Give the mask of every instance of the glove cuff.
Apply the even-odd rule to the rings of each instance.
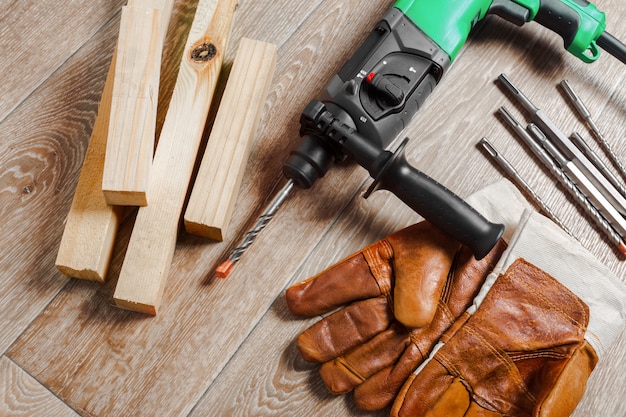
[[[605,354],[626,326],[626,287],[623,282],[578,242],[547,218],[531,210],[528,203],[514,186],[508,180],[501,180],[482,189],[468,198],[468,203],[486,216],[489,220],[505,224],[506,230],[503,237],[509,245],[493,272],[486,280],[480,294],[476,298],[469,312],[474,313],[499,275],[503,274],[516,259],[523,258],[551,275],[585,302],[589,306],[591,318],[585,338],[594,349],[600,358]]]
[[[585,338],[600,357],[605,354],[626,326],[626,287],[609,269],[571,237],[550,220],[535,212],[525,211],[510,244],[487,281],[485,287],[505,271],[519,258],[523,258],[546,272],[574,293],[588,305],[590,312],[590,319]],[[474,304],[481,304],[478,296]]]

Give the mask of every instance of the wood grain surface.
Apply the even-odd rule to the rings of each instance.
[[[277,1],[239,0],[218,93],[222,92],[241,37],[276,43],[278,50],[276,70],[227,234],[219,244],[180,231],[158,317],[117,309],[112,299],[135,219],[135,211],[123,218],[106,283],[71,280],[60,274],[54,265],[67,214],[72,201],[118,35],[123,1],[5,1],[0,11],[0,75],[0,215],[0,415],[108,416],[385,416],[389,410],[372,413],[356,410],[351,395],[333,396],[324,388],[316,366],[302,360],[293,343],[298,334],[315,321],[294,318],[284,303],[284,288],[317,272],[367,244],[420,219],[393,196],[381,190],[365,201],[361,196],[370,182],[364,169],[351,164],[337,165],[309,191],[297,190],[226,280],[215,279],[213,270],[237,243],[283,180],[279,169],[297,143],[300,112],[344,63],[393,2],[345,0]],[[412,164],[463,197],[504,176],[475,145],[485,135],[498,147],[586,247],[624,281],[626,261],[494,114],[503,104],[521,120],[530,120],[494,80],[503,72],[568,133],[577,130],[591,142],[590,135],[556,85],[566,77],[590,109],[599,126],[622,159],[626,159],[626,66],[606,53],[594,65],[583,64],[563,50],[563,40],[535,23],[519,28],[490,16],[474,33],[446,76],[403,134],[411,138],[406,155]],[[626,417],[626,334],[622,335],[592,373],[586,394],[573,416]],[[177,0],[166,38],[160,82],[157,137],[162,129],[197,0]],[[616,1],[597,0],[598,7],[606,12],[609,32],[626,41],[626,10]],[[217,106],[213,105],[203,139],[207,139]]]

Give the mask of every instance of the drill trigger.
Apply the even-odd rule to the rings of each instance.
[[[518,26],[521,26],[525,23],[531,20],[531,11],[527,8],[511,0],[494,0],[487,13],[496,15]]]

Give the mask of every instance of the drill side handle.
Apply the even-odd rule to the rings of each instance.
[[[307,142],[315,140],[332,144],[368,171],[375,181],[366,194],[365,198],[378,189],[385,189],[392,192],[402,201],[432,224],[471,249],[477,259],[481,259],[488,254],[498,241],[504,230],[504,225],[491,223],[463,200],[449,190],[409,164],[404,155],[404,149],[409,138],[405,139],[395,152],[385,150],[334,116],[326,107],[324,103],[314,100],[305,108],[301,118],[301,132],[309,137]],[[293,154],[284,171],[286,176],[299,184],[299,174],[312,171],[298,167],[310,165],[308,152]],[[325,160],[329,160],[331,155],[327,150]]]
[[[504,225],[490,222],[466,202],[442,185],[409,164],[404,156],[404,147],[409,139],[405,140],[394,153],[386,151],[389,157],[384,165],[378,170],[373,166],[370,172],[375,181],[366,194],[366,199],[372,191],[383,189],[390,191],[408,206],[438,228],[470,248],[477,259],[481,259],[488,254],[498,241],[504,232]]]

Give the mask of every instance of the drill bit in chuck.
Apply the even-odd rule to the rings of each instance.
[[[237,261],[242,257],[244,253],[270,221],[275,215],[283,203],[288,198],[296,183],[290,179],[282,189],[278,193],[270,203],[266,209],[259,217],[252,229],[247,233],[242,241],[231,253],[228,259],[218,266],[216,270],[217,277],[222,278],[226,278],[229,274]]]

